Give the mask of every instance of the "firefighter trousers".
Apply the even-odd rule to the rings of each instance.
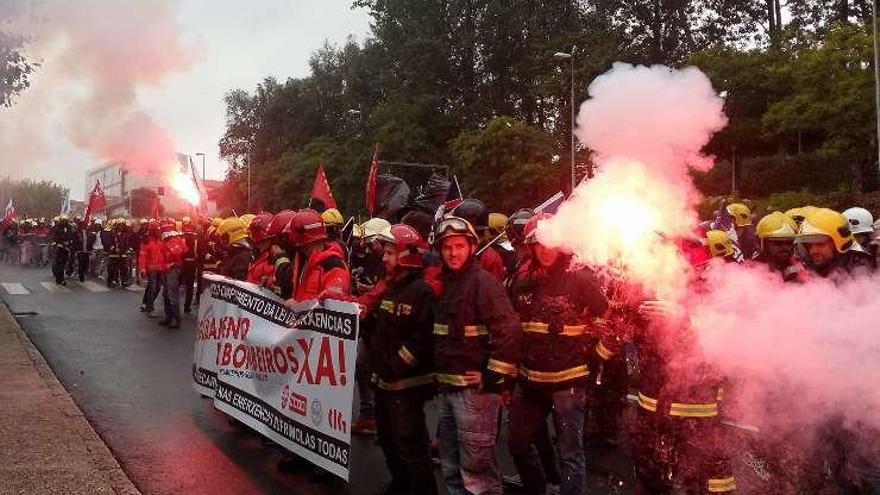
[[[384,454],[392,479],[392,487],[395,493],[414,495],[436,495],[437,491],[430,454],[430,444],[423,406],[430,395],[430,391],[420,387],[413,389],[392,392],[379,390],[375,392],[377,431],[378,442]]]
[[[55,257],[53,263],[52,269],[56,284],[61,284],[65,279],[65,270],[68,263],[70,252],[67,248],[61,247],[57,247],[55,251]]]
[[[191,311],[194,293],[194,285],[196,281],[197,268],[195,261],[185,261],[182,266],[180,278],[182,287],[184,292],[184,311],[187,312]]]

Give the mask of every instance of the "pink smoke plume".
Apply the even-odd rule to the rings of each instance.
[[[700,152],[713,133],[726,125],[722,101],[715,93],[708,78],[696,68],[673,70],[663,66],[646,67],[617,63],[608,72],[598,77],[589,87],[589,99],[580,105],[577,134],[580,141],[593,151],[598,173],[595,178],[581,183],[552,220],[542,224],[538,234],[544,243],[572,250],[582,262],[593,265],[613,265],[668,299],[677,300],[682,298],[685,265],[673,243],[659,242],[660,238],[675,238],[690,235],[697,223],[694,207],[700,199],[688,175],[689,167],[705,169],[711,166],[712,160]]]
[[[74,5],[64,0],[20,1],[19,17],[13,20],[14,29],[26,34],[31,41],[28,51],[44,63],[32,89],[53,103],[52,109],[27,101],[21,102],[38,113],[32,120],[32,130],[18,130],[15,135],[24,148],[37,149],[57,127],[72,144],[93,154],[96,160],[127,162],[132,167],[143,172],[166,174],[175,163],[173,138],[138,102],[138,91],[163,83],[170,75],[187,70],[197,58],[199,52],[183,42],[184,28],[176,21],[177,0],[82,0]]]

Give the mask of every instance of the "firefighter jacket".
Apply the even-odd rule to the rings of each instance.
[[[419,270],[412,270],[400,279],[390,280],[375,313],[376,321],[374,333],[369,338],[369,356],[372,369],[372,381],[378,389],[391,392],[421,387],[433,387],[434,379],[432,363],[431,336],[433,325],[433,306],[436,299],[431,288],[423,278]]]
[[[220,273],[224,276],[234,279],[243,281],[247,279],[248,273],[248,268],[253,260],[253,253],[252,248],[248,242],[238,242],[231,245],[227,251],[225,257],[220,260],[219,267]]]
[[[198,237],[197,233],[191,230],[187,230],[183,232],[183,238],[187,248],[187,252],[184,257],[183,262],[188,265],[195,265],[198,255],[199,248],[198,241]]]
[[[351,291],[351,278],[349,270],[344,260],[344,254],[338,244],[333,242],[329,242],[324,245],[323,249],[316,251],[305,257],[301,254],[297,255],[294,268],[293,298],[296,302],[325,297],[331,298],[348,296]]]
[[[75,230],[73,226],[68,223],[62,223],[60,222],[52,228],[51,237],[53,244],[59,248],[70,249],[75,241]]]
[[[272,261],[274,270],[274,284],[271,289],[284,300],[291,299],[293,291],[292,284],[293,280],[292,271],[292,264],[286,253],[282,252],[272,257]]]
[[[264,250],[249,266],[246,280],[251,283],[270,289],[275,286],[275,268],[273,260],[270,258],[268,250]]]
[[[495,276],[502,284],[507,275],[507,270],[504,261],[499,253],[491,246],[490,246],[481,253],[479,257],[482,267],[487,271]]]
[[[182,235],[178,232],[167,232],[162,234],[162,252],[166,271],[181,266],[187,253],[187,247]]]
[[[162,240],[157,237],[150,236],[141,244],[138,255],[138,268],[139,272],[144,273],[153,271],[156,272],[163,272],[167,270],[164,254],[164,248]]]
[[[600,359],[610,359],[628,342],[634,345],[639,369],[637,383],[639,407],[649,412],[683,418],[714,418],[718,416],[723,392],[723,376],[703,358],[693,329],[686,319],[648,319],[638,314],[638,308],[642,301],[649,299],[640,287],[620,281],[608,293],[611,308],[606,319],[606,331],[594,349]],[[692,287],[693,297],[699,297],[699,285]]]
[[[572,267],[570,257],[560,257],[559,261],[545,270],[537,264],[531,264],[530,269],[520,272],[511,285],[511,295],[514,307],[522,323],[522,349],[519,362],[519,381],[523,386],[533,389],[550,391],[585,385],[590,371],[588,364],[588,345],[595,342],[594,322],[605,315],[607,302],[595,276],[589,269]]]
[[[442,289],[435,310],[433,330],[434,365],[438,383],[445,389],[467,387],[464,376],[468,372],[475,371],[483,374],[483,389],[491,391],[510,385],[516,377],[522,330],[518,319],[503,287],[495,276],[481,267],[480,261],[472,257],[460,271],[453,272],[444,267],[441,277]]]
[[[875,271],[876,265],[875,259],[869,254],[861,248],[856,249],[852,248],[844,252],[837,254],[832,261],[820,267],[811,266],[811,272],[822,278],[826,278],[837,284],[842,282],[849,278],[858,277],[865,275],[869,275]]]
[[[128,236],[125,231],[109,230],[105,230],[101,232],[101,237],[104,251],[112,258],[118,258],[127,255],[129,247],[128,244]]]
[[[785,282],[800,283],[804,282],[808,278],[808,274],[804,266],[796,257],[792,256],[788,263],[783,266],[781,266],[764,258],[763,255],[760,255],[754,260],[765,264],[771,271],[779,274]]]

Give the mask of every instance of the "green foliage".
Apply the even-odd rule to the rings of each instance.
[[[24,40],[21,36],[3,30],[0,24],[0,107],[7,107],[11,106],[16,95],[27,88],[30,83],[30,78],[38,66],[36,62],[29,60],[23,50]]]
[[[0,180],[0,200],[4,208],[11,197],[16,211],[16,215],[19,219],[30,218],[52,218],[60,213],[64,189],[59,185],[51,181],[13,180],[6,178]]]

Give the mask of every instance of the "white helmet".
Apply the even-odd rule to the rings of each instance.
[[[843,214],[847,219],[850,225],[850,229],[853,234],[873,234],[874,232],[873,226],[874,220],[871,213],[866,209],[858,207],[852,207],[843,212]]]

